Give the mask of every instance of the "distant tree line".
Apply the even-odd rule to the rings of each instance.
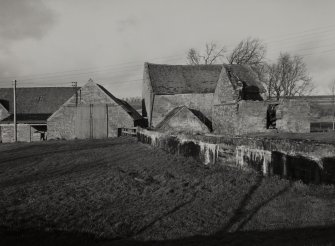
[[[260,80],[264,83],[267,90],[268,97],[273,97],[277,98],[285,96],[300,96],[310,94],[314,88],[312,83],[312,79],[309,75],[302,56],[289,54],[288,52],[281,53],[276,61],[272,63],[266,61],[266,46],[261,40],[249,37],[238,43],[234,49],[229,52],[227,50],[224,46],[220,47],[215,42],[206,43],[204,52],[199,52],[193,48],[189,49],[187,53],[187,62],[192,65],[209,64],[216,64],[225,62],[231,64],[243,64],[250,65],[257,74]]]
[[[126,98],[122,98],[122,100],[123,100],[130,104],[133,108],[137,110],[141,110],[142,108],[142,98],[140,97],[128,97]]]

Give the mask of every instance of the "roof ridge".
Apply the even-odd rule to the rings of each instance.
[[[186,66],[190,67],[194,67],[209,66],[207,67],[214,66],[212,67],[217,66],[221,66],[222,68],[223,64],[167,64],[163,63],[159,64],[160,63],[154,63],[146,62],[144,63],[148,65],[161,66],[172,66],[170,67],[176,66],[176,67],[178,66],[183,67],[181,66],[188,67]]]

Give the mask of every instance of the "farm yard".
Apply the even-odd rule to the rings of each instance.
[[[335,240],[335,188],[331,186],[313,186],[272,177],[262,177],[253,172],[247,172],[231,167],[219,165],[207,167],[194,160],[179,156],[169,154],[140,143],[129,137],[99,140],[53,141],[34,143],[1,144],[0,150],[0,245],[7,245],[115,245],[192,245],[243,244],[266,245],[276,243],[284,245],[331,245]]]

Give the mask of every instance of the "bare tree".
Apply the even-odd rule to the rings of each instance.
[[[188,64],[194,65],[207,64],[214,64],[223,62],[224,55],[225,51],[225,47],[223,47],[219,48],[216,43],[212,42],[210,43],[206,43],[206,45],[204,53],[200,53],[192,47],[187,53],[187,60]]]
[[[228,63],[233,64],[246,64],[255,67],[263,66],[265,64],[264,60],[266,52],[266,48],[264,44],[258,39],[253,39],[249,37],[249,38],[242,40],[226,57],[225,54],[226,50],[224,46],[219,48],[217,44],[213,42],[209,43],[206,43],[205,51],[203,53],[199,53],[196,49],[192,48],[187,52],[187,62],[193,65],[222,63],[225,57]]]
[[[292,56],[288,53],[284,53],[279,56],[277,63],[269,65],[268,74],[268,79],[267,84],[269,96],[274,96],[278,99],[282,96],[298,96],[307,95],[311,93],[314,88],[311,82],[311,78],[307,72],[306,66],[301,56]]]
[[[266,47],[261,40],[249,37],[249,38],[242,40],[232,51],[227,57],[228,62],[231,64],[245,64],[253,66],[256,66],[263,65],[266,53]]]
[[[259,80],[265,84],[266,84],[268,72],[268,65],[265,61],[266,51],[267,51],[266,46],[260,39],[248,37],[240,42],[228,55],[227,58],[228,63],[233,64],[244,64],[252,66],[253,71],[257,73]]]
[[[189,49],[189,50],[187,54],[187,60],[188,64],[193,65],[197,65],[201,64],[201,60],[200,55],[194,48],[193,48]]]

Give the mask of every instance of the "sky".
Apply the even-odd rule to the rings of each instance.
[[[222,0],[62,0],[0,0],[0,87],[10,87],[15,78],[19,87],[44,86],[71,86],[71,82],[76,81],[80,87],[91,78],[96,82],[106,87],[111,93],[120,98],[137,96],[141,96],[141,87],[144,62],[167,64],[186,64],[187,49],[194,48],[200,51],[204,49],[205,44],[213,41],[220,46],[225,46],[228,52],[242,40],[249,37],[258,38],[267,46],[267,62],[275,62],[281,52],[288,52],[293,55],[302,55],[316,89],[312,92],[317,95],[330,93],[329,85],[335,78],[335,1],[331,0],[238,0],[232,1]]]

